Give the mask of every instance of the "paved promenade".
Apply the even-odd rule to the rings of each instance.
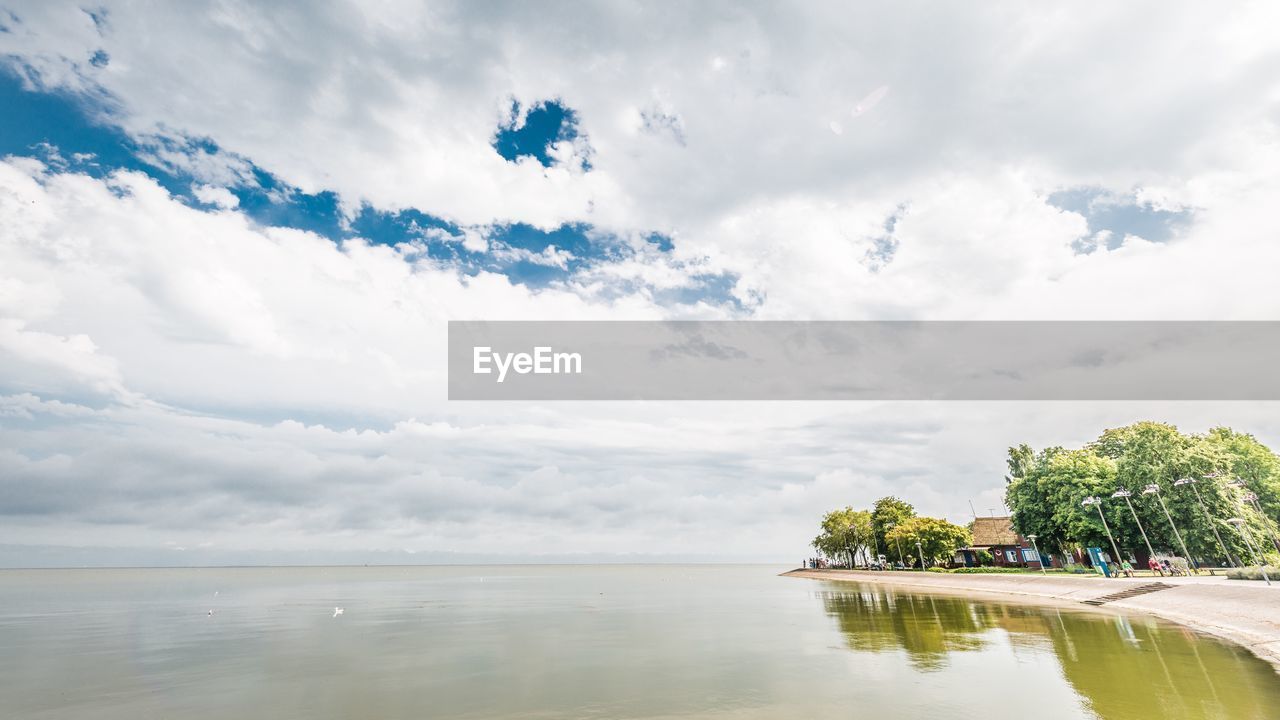
[[[955,574],[899,571],[879,572],[836,570],[792,570],[786,576],[869,583],[927,592],[937,592],[998,600],[1077,605],[1081,608],[1146,613],[1170,620],[1243,645],[1280,669],[1280,582],[1270,587],[1259,581],[1228,580],[1225,576],[1159,577],[1141,577],[1129,579],[1107,579],[1091,575]],[[1083,602],[1154,582],[1161,582],[1175,586],[1169,589],[1109,602],[1095,609]]]

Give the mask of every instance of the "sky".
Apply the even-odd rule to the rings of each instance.
[[[1048,9],[989,3],[510,3],[308,2],[73,3],[0,2],[0,565],[637,560],[799,561],[824,510],[895,494],[957,523],[1001,509],[1007,446],[1082,445],[1108,427],[1154,418],[1196,433],[1224,423],[1280,447],[1280,419],[1266,403],[449,403],[445,396],[445,330],[448,319],[1093,320],[1280,319],[1280,225],[1273,200],[1280,192],[1280,9],[1272,3],[1093,3]]]

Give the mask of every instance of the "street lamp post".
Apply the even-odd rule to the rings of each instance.
[[[1123,498],[1141,533],[1149,552],[1149,559],[1153,559],[1155,556],[1154,550],[1130,500],[1132,492],[1125,488],[1120,488],[1112,494],[1112,498]]]
[[[1174,482],[1174,486],[1190,485],[1196,497],[1208,524],[1216,540],[1224,554],[1227,562],[1229,566],[1233,564],[1233,558],[1222,539],[1210,514],[1195,484],[1198,481],[1192,477],[1183,477]]]
[[[1036,543],[1038,535],[1034,534],[1030,534],[1026,536],[1030,542],[1031,542],[1036,553],[1038,563],[1043,574],[1047,575],[1041,555],[1038,550],[1038,547]]]
[[[1106,521],[1102,508],[1100,499],[1094,496],[1088,496],[1082,502],[1082,506],[1095,506],[1098,511],[1101,520],[1114,552],[1115,552],[1115,560],[1117,564],[1122,563],[1121,555],[1117,545]]]
[[[1275,548],[1280,552],[1280,539],[1277,539],[1269,518],[1265,514],[1260,505],[1257,494],[1251,491],[1247,491],[1243,496],[1246,501],[1250,502],[1261,517],[1264,524]]]
[[[916,542],[918,550],[921,563],[921,570],[924,571],[925,569],[925,562],[922,547],[922,543],[919,541]]]
[[[1230,487],[1241,489],[1245,491],[1242,495],[1243,500],[1251,505],[1259,514],[1271,540],[1277,551],[1280,551],[1280,542],[1272,528],[1270,518],[1268,518],[1261,507],[1257,494],[1249,490],[1245,481],[1239,477],[1234,480],[1226,484]]]
[[[1182,549],[1189,568],[1198,573],[1198,568],[1195,567],[1181,535],[1176,527],[1168,510],[1160,494],[1160,488],[1158,484],[1153,483],[1145,486],[1142,492],[1145,495],[1155,495]]]
[[[1245,526],[1246,522],[1241,518],[1231,518],[1226,521],[1234,526],[1241,536],[1249,549],[1255,563],[1257,563],[1260,571],[1267,585],[1271,585],[1271,582],[1266,572],[1265,567],[1260,560],[1249,536]]]

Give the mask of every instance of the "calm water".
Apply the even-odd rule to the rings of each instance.
[[[1245,651],[1155,620],[901,593],[873,587],[774,576],[781,568],[758,566],[524,566],[488,567],[90,570],[0,571],[0,716],[7,718],[851,718],[1190,718],[1280,718],[1280,675]]]

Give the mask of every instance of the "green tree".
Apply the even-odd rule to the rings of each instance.
[[[1013,479],[1025,477],[1033,471],[1037,464],[1035,454],[1031,446],[1024,443],[1014,447],[1008,448],[1007,463],[1009,470],[1009,478]]]
[[[951,559],[957,549],[968,545],[972,542],[970,532],[967,528],[947,522],[945,519],[917,516],[904,521],[887,533],[887,540],[892,543],[901,543],[908,553],[923,552],[926,562]]]
[[[1247,529],[1259,542],[1269,538],[1267,519],[1240,502],[1242,495],[1225,482],[1238,474],[1252,489],[1280,509],[1280,463],[1272,452],[1250,436],[1217,427],[1206,436],[1186,435],[1170,424],[1144,421],[1105,430],[1095,441],[1078,450],[1047,449],[1034,454],[1026,444],[1008,450],[1011,475],[1006,488],[1006,503],[1012,510],[1014,527],[1023,534],[1037,534],[1044,546],[1064,550],[1078,544],[1106,547],[1110,545],[1095,507],[1081,508],[1080,501],[1091,494],[1101,499],[1103,512],[1121,550],[1144,551],[1143,529],[1155,550],[1181,552],[1172,527],[1155,498],[1141,494],[1145,487],[1156,485],[1193,557],[1225,560],[1218,538],[1236,559],[1248,555],[1237,529],[1225,522],[1228,517],[1244,517]],[[1121,487],[1131,492],[1132,513],[1124,499],[1111,497]],[[1197,480],[1194,486],[1173,484],[1186,476]]]
[[[825,513],[820,525],[821,532],[811,544],[824,556],[846,563],[849,567],[853,567],[858,556],[869,552],[873,537],[870,511],[864,510],[855,510],[851,506]]]
[[[1101,450],[1116,462],[1116,485],[1135,493],[1130,499],[1153,545],[1161,549],[1172,549],[1180,554],[1171,528],[1154,498],[1145,498],[1139,494],[1148,485],[1159,485],[1163,497],[1191,550],[1209,551],[1215,543],[1211,532],[1191,532],[1197,528],[1207,531],[1208,527],[1194,502],[1194,496],[1188,491],[1172,486],[1175,480],[1192,472],[1192,440],[1169,424],[1144,421],[1119,428],[1108,429],[1090,447]],[[1114,515],[1113,527],[1119,543],[1131,548],[1141,544],[1138,529],[1123,500],[1104,498],[1109,510],[1112,503],[1125,512]],[[1222,554],[1213,548],[1212,555]]]
[[[1275,520],[1280,517],[1280,457],[1250,434],[1237,432],[1225,427],[1218,427],[1210,430],[1202,441],[1216,448],[1224,456],[1226,469],[1225,478],[1239,480],[1244,487],[1228,490],[1228,494],[1240,511],[1238,515],[1247,519],[1261,552],[1265,548],[1268,554],[1280,551],[1274,544],[1280,536],[1280,525]],[[1256,493],[1260,514],[1254,507],[1253,503],[1243,500],[1246,492]]]
[[[1009,449],[1008,463],[1011,474],[1006,485],[1005,504],[1010,509],[1015,530],[1024,535],[1038,534],[1040,547],[1048,552],[1064,552],[1075,543],[1056,514],[1058,498],[1062,495],[1060,484],[1069,479],[1062,474],[1063,464],[1054,465],[1054,460],[1067,451],[1053,446],[1035,454],[1027,444]]]
[[[1220,427],[1211,429],[1205,438],[1205,442],[1217,448],[1225,456],[1228,474],[1241,480],[1249,491],[1256,493],[1265,513],[1271,517],[1280,517],[1280,457],[1249,434],[1235,432],[1229,428]]]
[[[893,496],[886,496],[875,501],[871,512],[873,529],[876,545],[885,551],[886,556],[898,557],[900,561],[906,562],[903,556],[905,549],[900,550],[887,541],[887,533],[905,521],[916,516],[914,508],[910,503]]]
[[[1036,480],[1051,510],[1048,521],[1048,536],[1060,550],[1082,545],[1110,548],[1105,529],[1096,507],[1086,507],[1081,504],[1087,496],[1109,498],[1116,488],[1116,463],[1109,458],[1099,456],[1086,449],[1060,451],[1049,457]],[[1108,523],[1113,525],[1120,509],[1112,503],[1104,501],[1103,509]],[[1015,521],[1015,526],[1023,533],[1019,523]]]
[[[1220,562],[1226,560],[1222,547],[1233,558],[1247,557],[1247,550],[1237,531],[1224,520],[1240,514],[1233,492],[1224,482],[1230,477],[1231,454],[1222,444],[1204,436],[1184,435],[1171,424],[1145,421],[1106,431],[1093,447],[1107,447],[1116,455],[1117,485],[1136,493],[1132,500],[1154,547],[1177,551],[1177,544],[1169,524],[1154,499],[1141,497],[1138,493],[1149,484],[1157,486],[1189,550],[1194,556]],[[1127,512],[1117,516],[1114,531],[1127,547],[1138,547],[1141,543],[1136,524]],[[1183,477],[1197,479],[1194,487],[1173,484]]]

